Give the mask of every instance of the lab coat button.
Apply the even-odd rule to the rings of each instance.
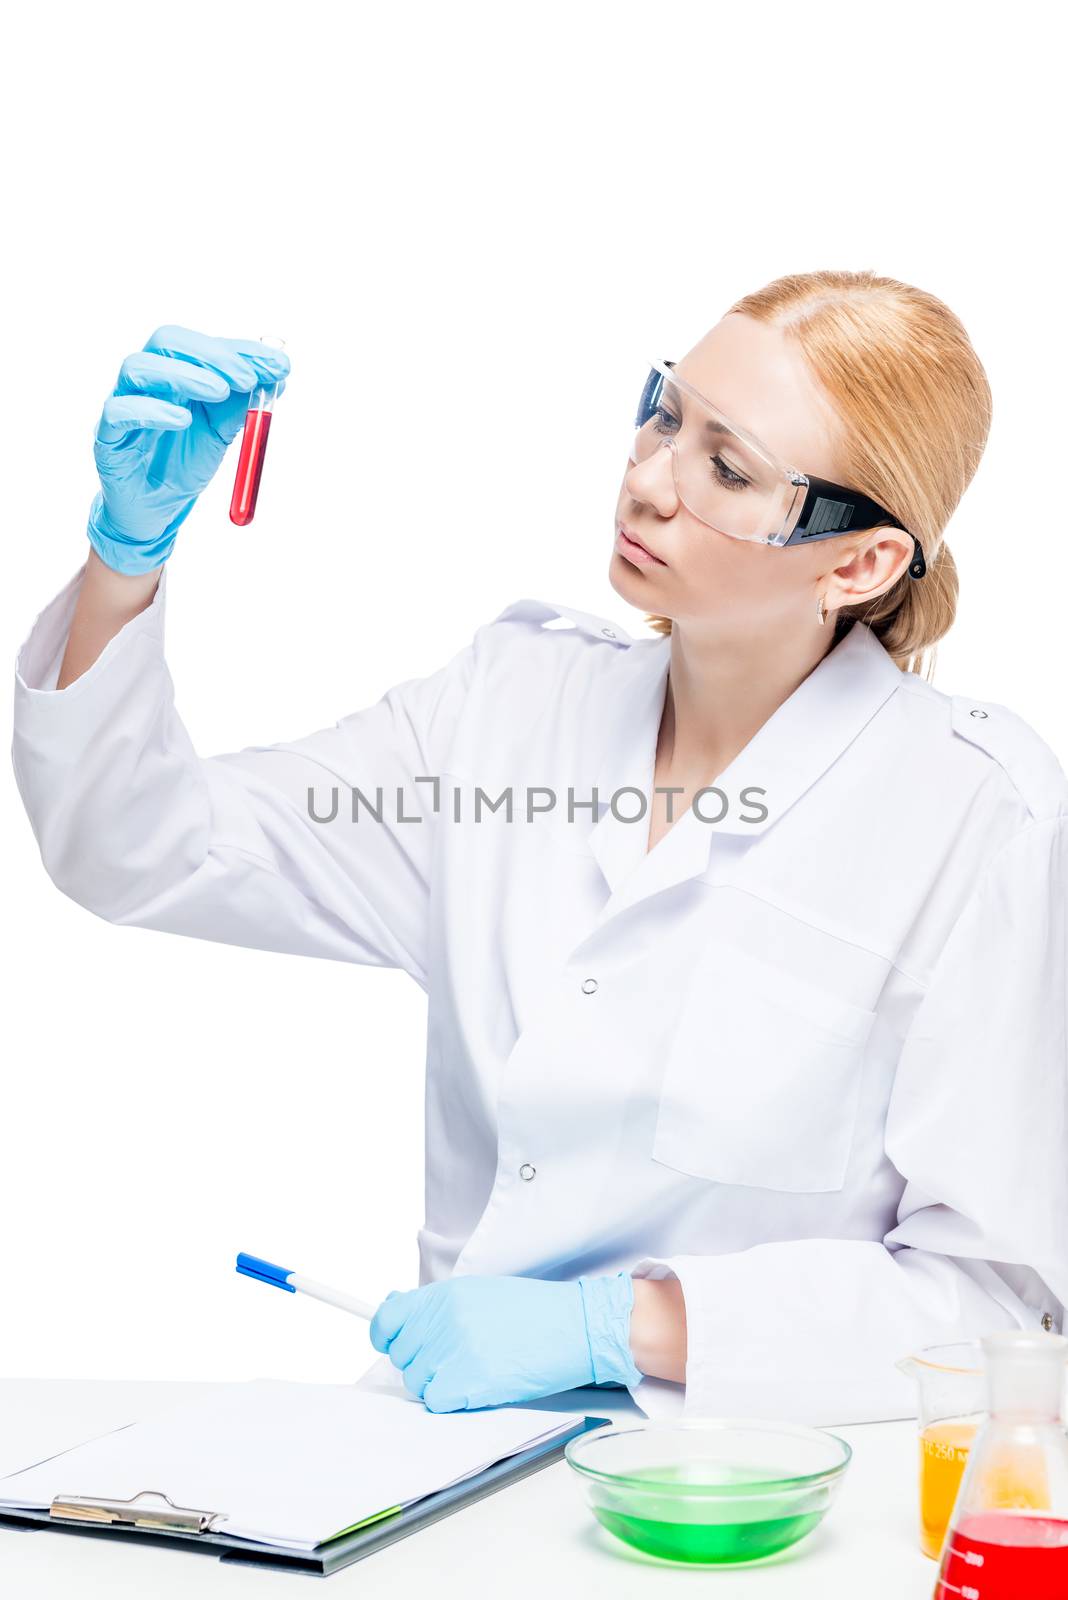
[[[986,711],[979,709],[972,709],[970,715],[974,718],[987,718],[988,714]]]
[[[526,1182],[530,1181],[535,1177],[536,1171],[535,1167],[529,1163],[524,1163],[519,1169],[519,1175],[522,1180]]]
[[[588,978],[582,982],[581,989],[584,994],[592,994],[596,992],[598,988],[598,983],[596,979],[592,978]]]
[[[1052,1330],[1054,1326],[1054,1320],[1052,1314],[1046,1312],[1041,1319],[1041,1325],[1043,1329],[1048,1332]]]
[[[602,634],[607,637],[613,639],[617,637],[616,633],[611,629],[606,627],[601,629]]]

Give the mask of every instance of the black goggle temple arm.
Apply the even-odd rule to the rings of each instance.
[[[899,520],[869,497],[809,474],[806,497],[797,523],[783,547],[837,536],[853,529],[889,525],[909,532]],[[927,573],[926,563],[918,538],[913,534],[914,554],[908,570],[910,578],[919,579]]]

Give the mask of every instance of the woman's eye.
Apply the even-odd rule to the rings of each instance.
[[[654,430],[659,433],[665,433],[677,429],[679,425],[678,419],[662,407],[658,407],[653,414]],[[670,427],[661,426],[662,423],[668,423]]]
[[[710,457],[718,483],[723,487],[733,491],[739,491],[750,487],[750,480],[734,471],[719,455]],[[675,433],[681,425],[678,418],[662,406],[658,406],[650,415],[649,422],[654,432],[663,436]]]
[[[749,481],[735,472],[717,455],[710,458],[715,470],[715,475],[722,486],[732,490],[740,490],[749,486]]]

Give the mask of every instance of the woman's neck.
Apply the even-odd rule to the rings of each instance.
[[[669,779],[688,788],[713,783],[828,652],[834,641],[833,616],[825,629],[806,629],[803,637],[785,631],[773,637],[701,633],[673,624],[667,688],[657,750],[657,782]]]

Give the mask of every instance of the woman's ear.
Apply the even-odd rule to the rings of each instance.
[[[903,529],[887,525],[851,535],[849,553],[827,572],[825,579],[828,609],[859,604],[873,599],[890,589],[907,571],[913,557],[913,536]]]

